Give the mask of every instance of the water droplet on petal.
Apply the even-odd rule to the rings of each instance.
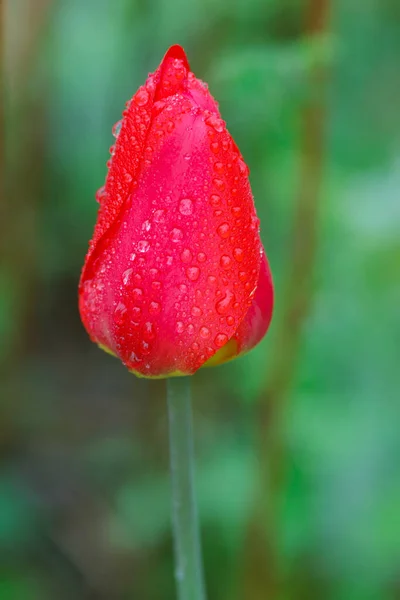
[[[199,331],[200,335],[203,339],[207,339],[210,335],[210,331],[207,327],[203,326],[202,326]]]
[[[177,243],[178,242],[183,238],[183,234],[181,229],[177,228],[173,228],[170,232],[170,238],[173,242]]]
[[[210,202],[211,206],[216,207],[220,205],[221,200],[220,196],[216,194],[212,194],[210,197]]]
[[[160,210],[156,210],[153,216],[154,221],[158,223],[161,223],[165,221],[165,210],[163,209],[158,209]]]
[[[197,260],[201,263],[205,262],[207,258],[206,254],[203,252],[199,252],[197,256]]]
[[[124,321],[125,317],[127,314],[127,309],[125,305],[121,302],[119,302],[114,312],[115,323],[120,326]]]
[[[148,220],[146,220],[142,225],[142,229],[147,232],[151,229],[151,222]]]
[[[202,311],[199,307],[195,306],[193,306],[191,310],[191,314],[193,317],[197,317],[201,316],[202,312]]]
[[[213,178],[213,183],[216,188],[220,191],[223,191],[225,188],[225,182],[221,179],[215,178],[214,180]]]
[[[214,128],[217,132],[221,133],[224,129],[224,121],[215,115],[210,115],[205,121],[207,125],[208,125]]]
[[[122,120],[118,120],[120,121],[116,122],[112,129],[112,133],[115,138],[117,138],[120,132],[122,124]]]
[[[135,95],[134,98],[135,103],[139,106],[145,106],[147,103],[149,99],[149,95],[148,91],[144,88],[140,88]]]
[[[129,282],[132,273],[134,269],[130,268],[125,271],[124,270],[123,277],[123,284],[126,286]]]
[[[188,267],[186,271],[186,274],[189,280],[191,281],[195,281],[199,278],[200,274],[200,270],[198,267],[192,266],[194,267]]]
[[[156,336],[156,332],[155,327],[153,323],[149,321],[148,321],[144,323],[142,330],[142,335],[145,340],[149,341],[155,338]]]
[[[107,195],[105,190],[105,186],[102,186],[96,193],[95,198],[98,203],[99,201],[100,205]]]
[[[182,251],[181,256],[181,258],[182,262],[187,263],[191,262],[193,256],[190,250],[186,248]]]
[[[177,333],[182,333],[184,330],[184,323],[181,321],[177,321],[176,324],[175,329]]]
[[[233,317],[229,315],[229,316],[226,317],[226,321],[229,326],[233,326],[235,321],[234,317]]]
[[[215,337],[214,341],[216,346],[220,348],[225,345],[228,340],[228,338],[226,334],[220,333]]]
[[[225,315],[229,309],[229,308],[235,297],[233,293],[229,290],[227,290],[223,298],[220,299],[216,304],[216,311],[221,315]]]
[[[179,212],[184,215],[188,215],[192,214],[193,210],[193,202],[192,200],[188,198],[183,198],[185,199],[180,200],[179,207]]]
[[[138,242],[137,248],[140,253],[147,253],[150,247],[150,243],[146,240],[142,240]]]
[[[230,229],[229,224],[225,222],[226,223],[222,223],[217,229],[217,232],[220,237],[223,238],[227,238],[229,235]]]
[[[160,312],[161,308],[161,306],[159,302],[153,301],[149,303],[149,313],[152,314],[157,314]]]
[[[244,253],[242,249],[243,248],[235,248],[233,252],[233,255],[236,261],[238,262],[242,262],[244,258]]]
[[[132,291],[132,296],[133,300],[139,300],[142,298],[143,294],[143,290],[140,288],[134,288]]]
[[[144,355],[148,355],[150,352],[151,351],[149,343],[147,342],[143,339],[140,344],[142,353]]]
[[[226,255],[222,255],[220,259],[220,263],[221,267],[225,269],[229,269],[231,265],[231,261],[230,257]]]
[[[218,142],[212,142],[210,145],[211,151],[215,154],[217,154],[219,150],[219,146]]]

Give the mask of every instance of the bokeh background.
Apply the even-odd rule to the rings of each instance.
[[[167,428],[164,383],[139,380],[89,342],[77,313],[77,283],[98,207],[93,196],[104,180],[113,124],[119,119],[125,103],[173,43],[183,43],[195,73],[207,82],[251,170],[251,182],[276,285],[276,312],[269,335],[253,353],[224,367],[199,372],[193,379],[198,492],[209,600],[399,600],[400,596],[400,6],[396,0],[58,0],[3,0],[2,145],[2,216],[0,222],[0,350],[1,372],[0,446],[0,600],[171,600],[175,598],[170,523]]]

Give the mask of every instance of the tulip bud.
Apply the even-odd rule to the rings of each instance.
[[[217,104],[208,91],[207,86],[192,74],[182,47],[174,46],[169,49],[160,65],[128,103],[122,119],[114,128],[115,142],[104,187],[96,194],[99,205],[98,218],[82,272],[79,289],[79,307],[82,321],[92,340],[116,356],[137,375],[151,377],[192,374],[203,365],[224,362],[252,348],[264,335],[272,318],[273,288],[270,272],[261,241],[246,165],[220,116]]]

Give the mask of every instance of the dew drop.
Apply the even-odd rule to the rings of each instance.
[[[146,240],[142,240],[138,242],[137,248],[140,253],[147,253],[150,247],[150,243]]]
[[[179,205],[179,212],[184,215],[188,215],[192,214],[193,210],[193,201],[188,198],[184,198],[180,200]]]
[[[220,191],[223,191],[225,188],[225,183],[222,179],[216,178],[214,180],[213,178],[213,183],[216,188]]]
[[[230,315],[229,315],[226,317],[226,321],[229,326],[233,326],[235,321],[234,317]]]
[[[123,272],[123,278],[122,276],[124,286],[128,285],[131,275],[133,271],[132,267]]]
[[[161,282],[157,281],[153,281],[152,284],[152,288],[157,291],[159,291],[160,290],[162,286]]]
[[[207,125],[208,125],[214,128],[217,132],[221,133],[224,129],[224,121],[215,115],[210,115],[205,121]]]
[[[95,197],[97,202],[101,204],[107,195],[105,190],[105,186],[102,186],[96,193]]]
[[[155,338],[156,336],[156,332],[155,327],[153,323],[149,321],[148,321],[144,323],[142,330],[142,335],[145,340],[149,341]]]
[[[122,124],[122,120],[118,120],[120,121],[116,122],[112,129],[112,133],[115,138],[117,138],[120,132]]]
[[[177,243],[178,242],[183,238],[183,234],[181,229],[177,228],[173,228],[170,232],[170,238],[173,242]]]
[[[149,99],[149,95],[148,91],[144,88],[140,88],[135,95],[134,98],[135,103],[139,106],[145,106],[147,103]]]
[[[184,329],[184,323],[181,321],[177,321],[176,324],[175,329],[177,333],[183,333]]]
[[[154,278],[158,273],[158,269],[156,268],[151,268],[150,270],[149,268],[149,273],[150,277]]]
[[[225,269],[229,269],[231,265],[231,261],[230,257],[226,255],[222,255],[220,259],[220,263],[221,267]]]
[[[180,284],[179,286],[179,290],[183,293],[185,293],[189,290],[188,289],[186,284]]]
[[[195,329],[193,325],[194,324],[189,324],[187,327],[187,331],[191,336],[194,332],[194,328]]]
[[[197,342],[193,342],[192,346],[191,346],[193,351],[195,352],[199,350],[199,344]]]
[[[149,220],[145,220],[142,225],[142,229],[147,232],[150,231],[151,227],[151,222]]]
[[[143,339],[140,344],[142,353],[144,355],[148,355],[150,352],[151,351],[149,343],[147,342]]]
[[[207,339],[210,335],[210,331],[207,327],[203,326],[202,326],[199,331],[200,335],[203,339]]]
[[[233,252],[234,259],[238,262],[242,262],[244,258],[244,253],[242,248],[236,247]]]
[[[215,154],[217,154],[219,150],[219,146],[218,142],[212,142],[210,145],[211,151]]]
[[[119,302],[114,312],[115,323],[120,326],[124,321],[125,317],[127,313],[127,309],[125,305],[121,302]]]
[[[143,294],[143,290],[140,288],[134,288],[132,291],[132,296],[133,300],[139,300],[142,298]]]
[[[247,273],[244,271],[240,271],[238,275],[239,278],[242,282],[247,280]]]
[[[216,304],[216,309],[217,313],[221,315],[225,315],[229,309],[229,308],[231,304],[234,299],[234,295],[232,291],[228,290],[227,290],[223,298],[220,299]]]
[[[212,194],[210,197],[210,203],[212,207],[216,207],[220,205],[221,201],[221,200],[220,196],[216,194]]]
[[[153,218],[156,223],[161,223],[165,222],[165,210],[163,209],[159,209],[157,210],[156,210],[153,216]]]
[[[160,303],[155,301],[151,301],[149,305],[149,309],[148,309],[150,314],[157,314],[160,312],[161,308],[161,307]]]
[[[228,237],[230,232],[230,228],[228,223],[224,222],[226,223],[222,223],[217,229],[217,232],[220,237],[224,239]]]
[[[237,217],[241,214],[241,207],[239,206],[236,206],[232,207],[231,211],[234,216]]]
[[[225,345],[228,340],[228,338],[226,334],[220,333],[218,334],[217,334],[214,340],[215,344],[218,348],[220,348]]]
[[[198,317],[202,315],[202,310],[198,307],[197,306],[193,306],[191,310],[191,315],[194,317]]]
[[[238,162],[239,169],[241,174],[243,175],[247,175],[249,174],[249,170],[247,166],[242,159],[239,159]]]
[[[188,267],[186,270],[186,274],[189,280],[191,281],[195,281],[199,278],[200,274],[200,270],[198,267],[192,266],[194,267]]]
[[[142,362],[142,359],[137,356],[134,352],[132,352],[129,359],[131,362],[136,363]]]
[[[186,248],[182,251],[181,256],[181,258],[182,262],[187,263],[191,262],[193,256],[190,250]]]
[[[203,252],[199,252],[197,256],[197,260],[201,263],[205,262],[207,258],[206,254]]]
[[[224,172],[225,168],[224,164],[223,163],[218,161],[214,163],[214,168],[216,172],[222,174]]]

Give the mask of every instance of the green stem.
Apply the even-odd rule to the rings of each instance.
[[[192,428],[192,417],[190,383],[190,377],[177,377],[168,379],[167,384],[167,393],[169,420],[170,444],[170,458],[172,489],[172,517],[175,557],[175,572],[178,600],[205,600],[200,538],[194,483],[194,458]]]

